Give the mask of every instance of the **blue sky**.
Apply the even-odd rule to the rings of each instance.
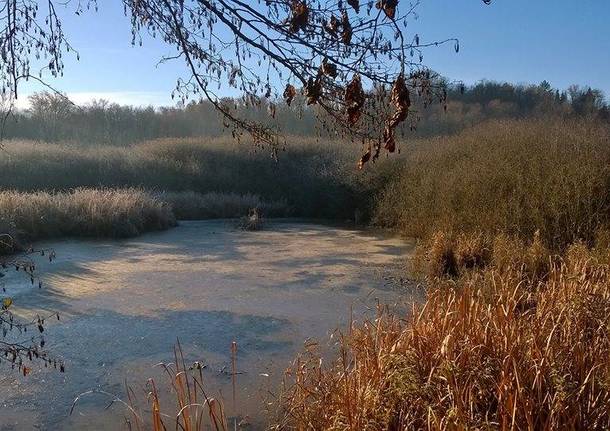
[[[409,22],[408,31],[419,34],[422,42],[454,37],[460,38],[460,54],[455,53],[451,45],[430,49],[425,52],[424,63],[451,79],[472,83],[485,79],[522,83],[538,83],[546,78],[554,87],[565,88],[571,84],[590,85],[610,94],[610,0],[495,0],[488,7],[480,0],[422,0],[418,20]],[[82,58],[78,62],[71,57],[66,57],[66,76],[51,83],[69,95],[76,103],[85,103],[94,98],[102,98],[121,103],[139,105],[173,105],[170,94],[178,77],[186,75],[187,71],[179,60],[169,64],[157,65],[158,60],[163,54],[172,53],[172,49],[159,41],[145,40],[144,47],[131,47],[130,21],[125,18],[119,0],[100,1],[99,11],[77,16],[73,13],[74,6],[68,6],[64,13],[64,29]],[[27,95],[39,88],[29,84],[21,89],[19,105],[25,106]]]

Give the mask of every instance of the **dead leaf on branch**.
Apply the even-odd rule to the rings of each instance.
[[[376,8],[379,9],[383,10],[387,17],[393,20],[395,18],[396,14],[396,9],[398,4],[398,0],[379,0],[376,4]]]
[[[374,148],[374,152],[372,156],[372,160],[375,161],[379,158],[381,149],[381,141],[379,140],[377,141],[376,141],[373,148]]]
[[[353,31],[352,28],[347,12],[344,9],[342,12],[342,23],[341,21],[342,29],[342,40],[344,44],[348,45],[351,43]]]
[[[347,108],[348,124],[352,126],[356,124],[360,119],[365,101],[365,96],[362,85],[360,75],[355,74],[350,82],[347,86],[345,92],[345,101]]]
[[[291,11],[292,15],[289,21],[289,28],[290,32],[295,33],[301,30],[305,30],[308,24],[309,18],[309,9],[305,1],[296,1],[296,0],[292,2]]]
[[[329,22],[325,25],[325,30],[329,33],[334,37],[338,36],[337,35],[337,32],[339,28],[340,24],[338,19],[333,15],[332,15]]]
[[[336,64],[327,61],[327,59],[324,59],[321,66],[321,70],[323,74],[332,78],[335,78],[337,75],[337,69]]]
[[[387,122],[383,134],[384,148],[390,152],[394,152],[396,148],[395,131],[399,124],[407,118],[410,105],[410,95],[403,75],[401,74],[396,79],[393,85],[390,100],[396,109],[393,115]]]
[[[394,130],[386,126],[383,133],[384,148],[390,152],[391,153],[395,152],[396,147],[396,143],[395,139]]]
[[[372,149],[371,150],[371,145],[369,144],[368,150],[363,154],[358,163],[358,169],[361,170],[362,170],[365,164],[369,161],[371,157],[371,153]]]
[[[309,105],[316,104],[319,100],[321,96],[322,92],[322,88],[321,75],[319,74],[315,79],[312,77],[309,78],[304,90],[305,95],[307,98],[307,104]]]
[[[284,99],[288,106],[290,106],[292,102],[296,95],[296,90],[294,86],[290,84],[287,84],[283,94]]]
[[[410,95],[403,75],[401,74],[396,79],[393,85],[390,100],[396,109],[396,111],[391,122],[391,127],[395,127],[407,117],[409,108],[411,107]]]

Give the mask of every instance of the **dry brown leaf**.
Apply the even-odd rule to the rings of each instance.
[[[336,64],[328,62],[326,59],[322,62],[321,69],[322,73],[323,73],[328,76],[334,78],[337,76],[337,69]]]
[[[333,15],[332,15],[330,20],[331,21],[327,23],[325,27],[328,32],[332,35],[336,37],[338,29],[340,24],[338,19]]]
[[[359,75],[355,74],[350,82],[347,86],[345,92],[345,101],[347,108],[348,124],[353,126],[359,121],[365,101],[365,95],[362,86],[361,80]]]
[[[305,94],[307,98],[307,104],[309,105],[316,104],[321,96],[322,91],[322,87],[321,78],[319,74],[315,79],[312,77],[309,78],[306,86],[305,87]]]
[[[287,84],[283,94],[284,99],[286,102],[288,106],[290,106],[293,100],[296,95],[296,90],[294,86],[290,84]]]
[[[403,74],[400,74],[396,79],[393,85],[390,100],[397,110],[398,111],[408,111],[411,104],[409,91],[407,87],[405,79]]]
[[[396,148],[395,131],[399,124],[407,118],[409,110],[411,104],[410,99],[410,95],[403,75],[401,74],[396,79],[393,85],[390,100],[396,109],[394,113],[387,122],[383,133],[384,147],[390,152],[394,152]]]
[[[341,24],[343,29],[342,34],[342,40],[344,44],[348,45],[351,43],[352,35],[353,33],[352,28],[347,12],[344,10],[342,13],[342,20]]]
[[[376,4],[376,8],[378,9],[382,9],[388,18],[389,18],[393,20],[395,18],[397,5],[398,5],[398,0],[379,0]]]
[[[358,163],[358,169],[361,170],[362,170],[365,164],[370,160],[371,156],[371,147],[369,144],[368,150],[363,154]]]
[[[394,133],[394,129],[389,127],[390,126],[386,126],[383,133],[384,147],[387,150],[391,153],[395,152],[396,146],[395,136]]]
[[[289,21],[289,28],[290,32],[295,33],[301,30],[305,30],[307,26],[309,19],[309,9],[305,1],[296,1],[296,0],[292,2],[291,11],[292,15]]]

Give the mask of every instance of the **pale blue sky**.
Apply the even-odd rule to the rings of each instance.
[[[571,84],[590,85],[610,94],[610,0],[496,0],[488,7],[480,0],[422,0],[417,21],[410,22],[409,31],[420,34],[422,42],[454,37],[460,38],[461,52],[456,55],[452,45],[426,50],[424,63],[451,79],[472,83],[485,79],[523,83],[538,83],[546,78],[554,87],[565,88]],[[64,29],[80,53],[81,61],[66,57],[66,76],[52,83],[78,103],[83,103],[101,97],[121,103],[140,105],[173,105],[170,94],[178,77],[187,73],[181,61],[157,66],[158,59],[165,53],[171,53],[172,49],[159,41],[146,40],[143,47],[131,47],[130,21],[124,17],[121,4],[118,0],[100,1],[99,12],[76,16],[73,12],[74,6],[68,6],[63,14],[65,18]],[[33,85],[26,85],[22,90],[19,104],[23,106],[26,96],[37,88]]]

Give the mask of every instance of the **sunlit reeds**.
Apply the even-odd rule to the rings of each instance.
[[[406,152],[407,160],[400,173],[387,184],[377,210],[377,223],[398,228],[405,236],[426,237],[438,230],[446,232],[484,232],[491,235],[501,232],[529,240],[537,230],[543,243],[553,248],[562,248],[577,240],[592,241],[600,225],[610,225],[610,129],[602,124],[584,120],[565,120],[539,119],[535,120],[489,122],[478,125],[457,135],[418,141]]]
[[[610,422],[610,275],[607,249],[589,249],[582,243],[574,244],[562,258],[541,251],[535,243],[525,245],[517,243],[521,249],[512,249],[510,264],[505,259],[497,267],[492,260],[481,268],[463,269],[457,279],[454,274],[431,277],[426,302],[415,306],[409,316],[402,316],[381,311],[378,318],[352,327],[349,334],[340,339],[338,359],[324,364],[316,354],[310,353],[299,358],[291,369],[277,424],[278,429],[360,430],[365,429],[520,429],[543,430],[568,429],[608,429]],[[445,245],[443,254],[431,253],[432,259],[457,251]],[[442,266],[432,262],[435,271]]]
[[[79,188],[72,191],[56,193],[43,192],[25,193],[9,191],[0,192],[0,220],[22,240],[33,240],[63,236],[106,237],[125,237],[134,236],[146,231],[165,229],[175,224],[175,219],[169,205],[139,189],[91,189]]]

